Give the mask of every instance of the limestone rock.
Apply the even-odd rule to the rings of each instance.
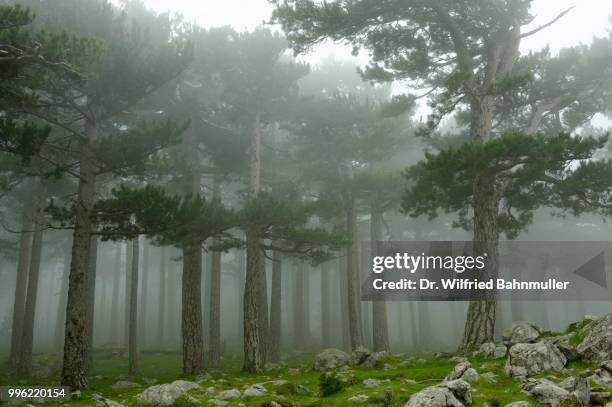
[[[177,380],[171,383],[156,385],[150,387],[138,394],[136,398],[138,403],[147,406],[171,406],[179,398],[185,394],[188,390],[200,389],[200,386],[196,383],[183,380]]]
[[[439,385],[428,387],[414,394],[403,407],[463,407],[471,405],[472,401],[471,396],[471,388],[469,384],[462,380],[452,380],[454,381],[445,382]]]
[[[528,395],[534,398],[540,403],[556,406],[562,402],[571,398],[570,392],[556,385],[552,382],[546,379],[527,379],[521,386],[523,392]]]
[[[520,343],[531,343],[536,342],[539,338],[541,334],[540,330],[534,325],[524,321],[517,321],[512,324],[512,326],[504,331],[502,337],[504,343],[509,346]]]
[[[510,348],[509,355],[505,367],[505,373],[512,377],[530,376],[550,370],[559,371],[563,369],[567,361],[564,355],[554,346],[548,342],[543,341],[535,343],[520,343],[516,344]]]
[[[579,353],[586,360],[593,363],[597,363],[612,359],[612,314],[609,314],[593,322],[581,330],[580,334],[584,336],[583,340],[577,348]]]
[[[328,348],[316,355],[314,365],[316,370],[325,370],[336,369],[340,367],[349,365],[351,362],[351,355],[341,350],[333,348]]]

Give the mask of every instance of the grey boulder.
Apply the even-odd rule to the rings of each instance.
[[[169,406],[173,405],[175,401],[189,391],[202,388],[196,383],[183,380],[177,380],[171,383],[156,385],[150,387],[138,394],[136,398],[138,403],[139,404],[147,406]]]
[[[403,407],[464,407],[472,404],[471,392],[471,388],[469,384],[462,380],[453,380],[434,386],[428,387],[414,394]]]
[[[541,341],[536,343],[520,343],[516,344],[510,348],[509,355],[504,369],[507,375],[511,377],[523,377],[538,374],[549,370],[556,371],[562,370],[567,362],[566,357],[554,346],[548,342]]]

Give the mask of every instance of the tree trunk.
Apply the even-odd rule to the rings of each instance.
[[[261,319],[259,315],[262,309],[260,305],[261,285],[261,275],[264,270],[263,262],[264,262],[260,239],[257,229],[249,226],[246,231],[246,254],[247,258],[243,307],[244,307],[243,323],[244,337],[244,362],[243,371],[251,373],[261,372],[265,363],[260,336],[262,328],[259,326]],[[252,197],[256,197],[260,189],[261,157],[261,141],[262,137],[259,118],[257,114],[251,132],[250,155],[250,171],[249,192]]]
[[[160,261],[159,270],[160,272],[158,290],[159,288],[158,297],[158,304],[157,329],[157,343],[159,348],[162,348],[165,342],[164,341],[165,330],[166,300],[167,264],[167,248],[162,246],[160,249]]]
[[[62,275],[61,280],[61,284],[58,301],[58,305],[56,319],[55,337],[54,342],[57,349],[61,349],[64,337],[64,330],[67,298],[70,267],[70,262],[69,251],[66,251],[65,255]]]
[[[129,345],[129,315],[130,303],[131,281],[130,277],[132,261],[133,251],[133,240],[126,241],[125,272],[124,303],[124,307],[123,311],[124,317],[123,323],[124,327],[123,332],[123,346],[126,350]]]
[[[79,180],[77,199],[75,207],[75,226],[73,234],[73,240],[66,319],[66,325],[61,383],[63,385],[78,389],[86,387],[88,383],[86,375],[85,347],[87,294],[86,285],[89,268],[89,261],[92,225],[90,216],[95,202],[95,185],[96,179],[94,158],[94,145],[96,138],[96,125],[90,120],[86,120],[85,126],[86,138],[81,145]]]
[[[182,293],[182,327],[183,373],[187,375],[192,375],[201,373],[204,369],[203,364],[203,340],[201,299],[202,257],[202,249],[200,245],[197,246],[187,247],[183,249],[183,270]]]
[[[328,262],[321,264],[321,335],[322,347],[325,348],[331,347],[331,340],[332,336],[331,334],[332,326],[331,322],[332,318],[331,314],[332,310],[331,299],[331,269]]]
[[[484,281],[497,276],[498,272],[498,242],[497,221],[499,201],[498,191],[496,191],[494,176],[482,175],[476,179],[474,187],[474,236],[473,240],[474,248],[474,256],[486,255],[486,266],[480,279]],[[488,293],[484,299],[470,302],[463,338],[459,350],[467,351],[478,346],[483,343],[493,341],[496,315],[496,297],[494,293]]]
[[[220,366],[221,348],[220,317],[221,297],[221,252],[213,251],[211,255],[210,284],[210,312],[209,323],[210,327],[209,346],[209,365],[212,369]],[[213,239],[213,245],[218,243],[218,239]]]
[[[261,356],[263,363],[265,364],[267,360],[267,350],[269,346],[268,340],[269,336],[269,320],[268,297],[268,292],[267,288],[268,284],[267,277],[267,266],[265,257],[263,255],[260,263],[261,269],[259,276],[258,293],[258,316],[259,320],[258,324],[259,334],[259,340]]]
[[[388,327],[386,302],[383,300],[378,301],[373,301],[373,315],[372,320],[373,330],[373,351],[389,351]],[[373,245],[375,245],[383,240],[383,214],[381,209],[374,204],[371,211],[370,228],[370,238]]]
[[[148,287],[150,259],[150,246],[145,239],[142,244],[143,248],[143,257],[142,278],[140,298],[140,305],[139,335],[140,348],[142,349],[146,348],[146,342],[147,334],[146,330],[147,324],[147,309]]]
[[[87,374],[90,375],[93,373],[93,349],[94,327],[95,303],[97,264],[98,238],[93,236],[91,239],[89,272],[87,276],[87,288],[88,292],[87,297],[86,324],[86,344],[85,348],[86,354],[86,366]]]
[[[304,264],[302,260],[298,260],[296,271],[294,278],[294,292],[293,296],[294,314],[293,320],[294,322],[294,348],[298,350],[303,350],[306,348],[308,341],[308,332],[306,331],[305,308],[305,291],[304,284],[305,286]]]
[[[132,257],[130,277],[130,287],[129,314],[129,326],[128,349],[128,356],[129,360],[128,365],[128,373],[133,376],[137,374],[138,370],[138,348],[137,350],[138,340],[137,336],[138,330],[138,291],[139,257],[139,239],[137,236],[132,242]]]
[[[30,245],[32,238],[32,231],[31,233],[33,212],[30,203],[25,203],[23,209],[22,222],[19,246],[19,254],[18,258],[16,283],[13,312],[11,343],[9,361],[11,366],[16,369],[20,358],[22,341],[21,336],[23,329],[25,306],[29,267]]]
[[[281,360],[281,339],[282,305],[282,258],[279,252],[275,251],[273,255],[272,272],[272,285],[271,289],[270,314],[269,342],[268,359],[271,363],[279,363]]]
[[[363,345],[360,309],[360,301],[358,291],[358,281],[356,259],[356,242],[353,241],[346,249],[346,272],[347,288],[348,310],[349,334],[351,349],[353,350]],[[346,200],[347,208],[346,212],[347,220],[347,235],[354,239],[356,235],[356,216],[355,205],[352,195]]]
[[[37,299],[43,239],[43,225],[42,202],[38,202],[39,205],[36,211],[34,223],[35,227],[32,243],[26,296],[25,309],[21,337],[21,349],[17,371],[19,375],[27,376],[31,375],[32,361],[33,340],[36,305]],[[40,197],[44,196],[45,187],[43,190]]]
[[[122,248],[122,244],[117,242],[116,249],[113,277],[112,297],[110,326],[110,332],[109,337],[112,344],[117,345],[120,341],[120,313],[119,308],[120,288],[121,270]]]

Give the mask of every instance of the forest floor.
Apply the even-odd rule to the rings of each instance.
[[[384,405],[385,391],[392,390],[393,396],[391,406],[402,406],[416,391],[440,383],[458,362],[449,356],[419,355],[389,355],[380,361],[380,367],[351,366],[339,373],[345,381],[335,394],[324,397],[320,395],[320,377],[322,373],[313,368],[314,354],[301,354],[288,359],[281,368],[270,370],[260,375],[245,374],[240,372],[241,359],[237,356],[226,356],[223,360],[223,369],[211,371],[203,377],[185,377],[181,375],[181,358],[179,353],[161,352],[143,352],[140,356],[140,375],[133,377],[127,376],[127,358],[115,351],[95,351],[95,372],[90,381],[90,387],[82,392],[79,399],[48,405],[95,406],[100,394],[103,399],[115,401],[125,406],[136,406],[135,396],[154,383],[169,383],[179,378],[200,383],[203,389],[208,389],[209,395],[198,394],[198,404],[191,398],[181,398],[174,403],[178,406],[214,406],[214,397],[224,390],[237,389],[241,391],[241,397],[227,401],[229,406],[321,406]],[[479,357],[467,357],[480,375],[479,379],[471,383],[473,406],[503,406],[511,402],[523,400],[528,401],[534,406],[540,405],[520,392],[519,383],[503,373],[505,358],[495,359],[486,359]],[[17,380],[0,374],[0,386],[13,385],[57,385],[58,377],[56,373],[44,379]],[[563,374],[558,372],[542,375],[556,381],[570,375],[578,375],[585,367],[581,362],[571,362]],[[39,354],[35,358],[36,366],[56,370],[59,363],[57,354]],[[243,390],[254,384],[262,384],[267,390],[266,395],[255,397],[244,396]],[[113,387],[119,381],[128,381],[139,387],[123,388]],[[367,402],[353,402],[348,399],[359,395],[367,395]],[[368,379],[375,379],[372,387],[367,387]],[[494,384],[490,379],[492,375],[482,375],[488,372],[494,374]]]

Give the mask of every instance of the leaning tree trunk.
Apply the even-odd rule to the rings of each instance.
[[[96,281],[97,267],[98,237],[92,237],[91,242],[89,272],[87,278],[87,290],[89,291],[87,297],[86,324],[86,367],[88,375],[93,374],[93,348],[94,326],[95,304]]]
[[[90,252],[92,224],[90,216],[95,202],[95,193],[96,171],[94,150],[96,137],[96,124],[90,120],[86,120],[86,138],[81,145],[79,180],[77,199],[75,207],[75,225],[73,235],[73,239],[67,308],[66,313],[66,325],[61,383],[63,385],[78,389],[86,387],[88,383],[86,375],[85,347],[87,298],[88,292],[86,288]]]
[[[269,347],[267,355],[268,359],[271,363],[279,363],[281,360],[281,334],[282,308],[282,259],[280,253],[274,250],[272,268],[272,285],[271,289],[270,314],[269,343]]]
[[[373,351],[389,351],[388,327],[386,301],[382,300],[378,300],[373,302],[372,330],[373,334]],[[374,204],[371,211],[370,230],[371,245],[376,245],[383,240],[383,214],[381,209]]]
[[[24,318],[21,337],[21,349],[17,369],[18,374],[25,376],[31,375],[34,326],[39,279],[43,239],[43,219],[41,203],[39,201],[39,206],[36,212],[35,219],[35,229],[32,242],[25,307]]]
[[[260,338],[261,330],[260,323],[261,319],[259,315],[262,309],[260,305],[261,285],[261,275],[264,270],[263,262],[264,262],[259,233],[256,227],[249,226],[246,230],[246,254],[247,258],[243,307],[244,362],[243,371],[251,373],[257,373],[262,371],[265,361]],[[251,134],[250,153],[250,170],[249,193],[254,199],[260,191],[261,157],[261,141],[262,137],[259,119],[257,114]]]
[[[138,291],[139,257],[139,238],[137,237],[132,240],[132,259],[130,277],[130,289],[129,312],[129,324],[128,347],[128,373],[133,376],[137,374],[138,370],[138,340],[137,336],[138,330]]]
[[[25,203],[23,209],[22,222],[19,246],[19,251],[17,269],[17,275],[14,302],[11,338],[11,343],[9,361],[11,366],[16,369],[20,357],[22,341],[21,340],[21,334],[23,331],[23,327],[29,266],[30,246],[32,235],[31,231],[33,214],[31,204]]]
[[[349,336],[351,349],[354,350],[363,345],[363,341],[360,311],[360,304],[358,290],[358,277],[356,267],[356,242],[352,242],[346,249],[346,273],[348,308]],[[347,235],[354,239],[356,235],[357,224],[356,219],[355,203],[351,194],[346,203],[347,207],[346,211],[347,221]]]
[[[486,256],[486,266],[479,279],[483,281],[496,278],[498,271],[498,240],[497,223],[499,200],[494,177],[486,174],[478,177],[474,185],[474,237],[473,241],[474,249],[474,256]],[[468,310],[463,338],[461,343],[460,350],[467,351],[478,346],[483,343],[493,341],[496,316],[496,296],[494,292],[486,292],[485,297],[470,303]]]

